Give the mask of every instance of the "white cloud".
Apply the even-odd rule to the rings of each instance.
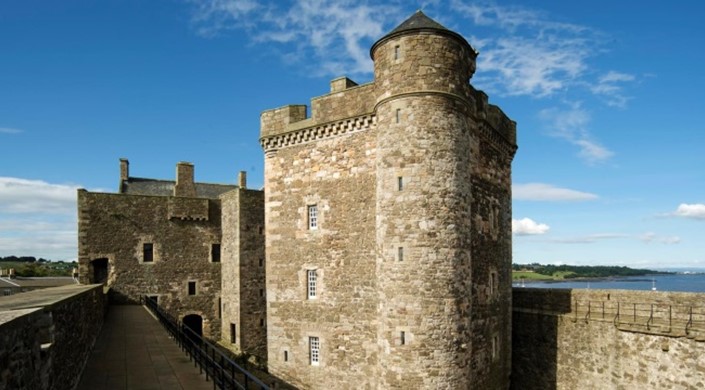
[[[24,130],[14,128],[0,127],[0,133],[9,134],[16,134],[24,132],[22,131]]]
[[[623,83],[635,81],[635,76],[629,74],[613,71],[609,71],[608,73],[600,77],[597,82],[590,88],[593,93],[605,97],[608,105],[621,108],[624,108],[629,99],[623,92]]]
[[[548,225],[538,223],[529,218],[524,218],[519,220],[512,219],[512,233],[519,236],[534,235],[541,235],[547,233],[550,228]]]
[[[699,220],[705,220],[705,204],[686,204],[684,203],[679,205],[675,212],[669,215],[678,217],[689,218]]]
[[[544,109],[539,112],[539,117],[544,123],[549,130],[549,135],[555,137],[563,139],[580,148],[578,155],[588,164],[595,164],[605,162],[613,156],[614,152],[603,146],[599,142],[595,140],[588,129],[588,125],[590,121],[590,116],[588,112],[582,108],[579,103],[573,103],[570,108],[563,110],[556,108]]]
[[[618,239],[629,238],[630,236],[625,234],[605,233],[598,233],[585,236],[572,237],[562,238],[557,238],[550,240],[555,243],[572,244],[586,244],[595,243],[599,241],[606,240]]]
[[[651,232],[648,232],[638,236],[638,239],[647,244],[654,243],[658,243],[670,245],[677,244],[681,242],[681,238],[677,236],[659,236],[655,233]]]
[[[564,188],[557,187],[549,184],[537,183],[528,183],[524,184],[514,184],[512,187],[512,199],[517,200],[544,201],[588,201],[598,199],[598,195],[590,193]]]
[[[0,177],[0,213],[38,213],[61,214],[76,214],[76,191],[79,187],[78,186],[59,184],[52,184],[38,180],[32,180],[9,177]]]
[[[197,7],[193,19],[197,32],[204,36],[212,36],[234,29],[241,29],[247,31],[253,42],[263,44],[292,44],[292,48],[288,50],[281,56],[288,61],[314,60],[310,70],[320,75],[330,75],[370,73],[372,69],[372,63],[368,51],[373,41],[381,37],[389,26],[384,24],[397,20],[397,15],[401,15],[399,7],[376,2],[344,0],[298,0],[291,3],[285,3],[273,1],[203,0],[190,0]]]

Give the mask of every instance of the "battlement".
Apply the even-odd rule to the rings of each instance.
[[[369,83],[360,85],[345,76],[332,80],[330,84],[331,92],[311,99],[311,116],[307,117],[307,105],[290,105],[265,111],[261,115],[261,143],[267,143],[265,139],[308,128],[321,126],[333,122],[345,121],[347,119],[372,113],[374,109],[374,83]]]

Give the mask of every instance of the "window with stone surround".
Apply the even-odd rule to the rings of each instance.
[[[313,269],[311,270],[307,270],[307,295],[308,299],[317,299],[317,270]]]
[[[496,271],[491,271],[489,277],[489,282],[488,280],[489,286],[489,292],[490,296],[494,296],[497,294],[498,290],[498,275]]]
[[[284,357],[284,362],[288,362],[289,358],[289,354],[287,350],[283,350],[284,354],[283,359]]]
[[[193,296],[196,295],[196,281],[188,281],[188,291],[187,291],[189,296]]]
[[[405,331],[401,331],[400,334],[400,345],[405,345],[406,343],[406,335]]]
[[[395,121],[397,124],[401,122],[401,109],[396,109],[395,114]]]
[[[310,364],[315,366],[319,365],[320,361],[320,341],[319,337],[309,337],[309,348],[310,360]]]
[[[494,335],[492,339],[492,352],[491,350],[493,360],[497,360],[499,355],[499,337],[498,335]]]
[[[397,183],[398,191],[402,191],[404,186],[403,176],[399,176],[397,179]]]
[[[404,259],[404,248],[402,247],[398,247],[397,251],[398,261],[403,261]]]
[[[313,204],[315,205],[309,205],[308,208],[308,226],[309,230],[314,230],[318,229],[318,210],[317,205]]]
[[[221,245],[218,243],[216,243],[211,245],[211,261],[214,262],[220,262],[221,260]]]
[[[400,54],[401,50],[400,49],[400,45],[396,45],[394,48],[394,59],[396,60],[400,59]]]
[[[143,262],[153,262],[154,260],[154,248],[152,243],[143,243]]]
[[[236,324],[232,323],[230,323],[230,342],[233,344],[237,343],[236,342]]]

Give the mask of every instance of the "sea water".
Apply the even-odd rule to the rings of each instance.
[[[705,273],[700,273],[696,274],[675,274],[638,276],[583,280],[551,281],[527,281],[513,280],[513,287],[540,288],[595,289],[616,289],[639,290],[651,290],[655,287],[657,291],[701,292],[705,292]]]

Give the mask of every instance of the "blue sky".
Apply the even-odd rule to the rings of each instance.
[[[76,188],[114,192],[118,183],[118,158],[129,158],[132,176],[173,179],[176,161],[194,162],[197,181],[235,183],[238,170],[247,170],[250,187],[262,186],[263,156],[258,143],[260,111],[288,104],[308,104],[310,98],[327,93],[330,79],[345,75],[360,83],[372,81],[369,46],[418,9],[464,36],[480,53],[472,84],[486,92],[518,125],[519,150],[513,164],[514,262],[606,264],[657,267],[705,267],[705,133],[703,117],[705,109],[705,28],[705,1],[662,1],[386,1],[115,0],[93,1],[10,0],[0,3],[0,255],[31,255],[64,260],[76,258]]]

